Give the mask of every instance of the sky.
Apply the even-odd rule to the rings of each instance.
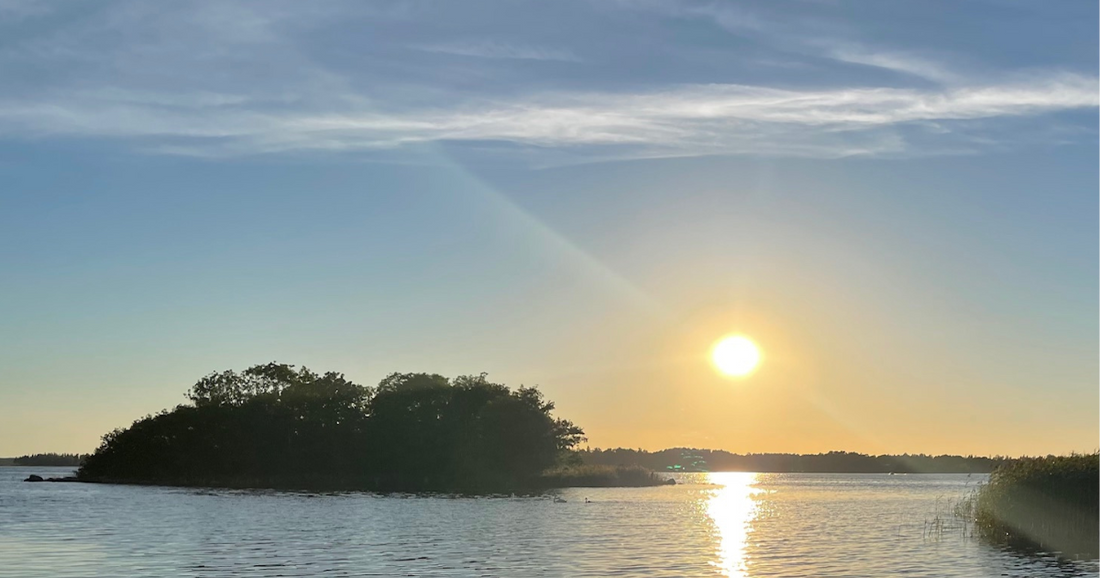
[[[740,452],[825,452],[1033,455],[1100,448],[1100,351],[1098,297],[1098,6],[1092,1],[957,0],[920,2],[609,0],[542,2],[325,1],[63,2],[0,0],[0,455],[92,451],[103,433],[184,401],[183,392],[206,373],[276,361],[335,371],[370,386],[392,371],[479,374],[513,386],[537,384],[564,417],[585,428],[591,447],[701,447]],[[711,345],[728,333],[749,336],[764,353],[756,372],[739,380],[721,376],[707,359]]]

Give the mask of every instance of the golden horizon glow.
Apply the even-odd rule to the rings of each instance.
[[[761,357],[760,351],[756,344],[749,338],[741,335],[731,335],[720,339],[713,347],[711,351],[711,361],[718,371],[724,375],[734,377],[743,377],[752,373],[759,364]]]

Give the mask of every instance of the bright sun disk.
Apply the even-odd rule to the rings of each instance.
[[[759,363],[761,355],[759,349],[753,341],[746,337],[738,335],[724,337],[718,341],[711,350],[711,360],[715,367],[723,374],[728,376],[739,377],[745,376],[752,372]]]

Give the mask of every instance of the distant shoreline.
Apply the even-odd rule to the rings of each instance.
[[[52,453],[40,453],[8,458],[0,458],[0,466],[6,465],[28,467],[79,467],[86,454]]]
[[[652,452],[626,448],[578,450],[577,454],[583,463],[598,465],[635,465],[662,472],[729,471],[768,473],[989,473],[1001,465],[1012,462],[1016,458],[975,456],[908,454],[894,454],[872,455],[843,451],[834,451],[816,454],[762,453],[736,454],[722,450],[679,447]]]

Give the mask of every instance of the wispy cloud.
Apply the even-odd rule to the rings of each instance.
[[[959,82],[964,77],[935,59],[915,52],[868,47],[852,40],[854,33],[849,27],[822,19],[791,17],[785,15],[782,19],[768,18],[740,7],[706,2],[680,1],[654,3],[641,0],[635,0],[627,5],[659,11],[680,18],[703,18],[733,34],[751,36],[757,40],[796,54],[817,58],[823,57],[844,63],[868,66],[942,83]]]
[[[919,53],[880,50],[820,33],[796,46],[818,53],[795,73],[741,84],[668,81],[633,60],[638,69],[609,83],[594,75],[615,72],[600,65],[554,67],[555,78],[527,73],[529,67],[503,66],[498,60],[577,61],[578,55],[565,47],[440,37],[430,45],[399,35],[387,39],[389,17],[406,29],[417,6],[405,3],[363,11],[360,3],[332,4],[303,11],[294,2],[254,4],[228,1],[178,5],[120,3],[0,48],[0,73],[11,79],[46,79],[0,86],[0,137],[71,136],[114,138],[163,154],[237,155],[297,151],[398,151],[423,143],[454,142],[507,145],[588,160],[726,154],[833,157],[845,155],[914,154],[983,149],[990,124],[1098,106],[1095,73],[1001,71],[976,78],[950,69]],[[765,18],[712,3],[642,3],[654,18],[706,18],[764,44],[793,34]],[[879,74],[850,86],[800,83],[798,78],[829,58],[918,76],[935,82],[907,83]],[[341,25],[352,14],[379,33],[347,35],[341,44],[356,47],[333,55],[319,39],[333,31],[350,33]],[[400,60],[411,48],[470,57],[478,63],[445,58]],[[1015,137],[1002,126],[995,130],[1000,143]],[[39,6],[7,0],[9,6]],[[25,72],[49,69],[50,76]]]
[[[415,46],[419,50],[463,56],[496,59],[510,59],[575,62],[580,60],[577,56],[566,50],[521,45],[489,40],[472,40],[442,44]]]
[[[733,85],[696,85],[649,93],[552,93],[509,101],[475,100],[447,108],[434,107],[390,112],[352,108],[334,112],[317,107],[286,106],[273,100],[250,101],[236,95],[197,94],[132,94],[116,91],[58,97],[32,103],[0,102],[0,126],[7,132],[66,134],[191,140],[182,150],[246,153],[320,149],[341,150],[397,148],[415,143],[447,141],[500,141],[542,147],[602,147],[621,155],[624,147],[638,154],[730,154],[753,153],[806,156],[896,153],[906,148],[890,130],[907,125],[928,125],[928,132],[942,136],[954,131],[957,123],[982,119],[1017,117],[1098,106],[1097,79],[1076,75],[1059,75],[1021,83],[935,90],[880,88],[867,89],[795,90]]]
[[[895,52],[869,50],[865,48],[845,43],[838,43],[831,46],[827,43],[825,47],[825,54],[838,61],[875,67],[899,73],[907,74],[935,82],[946,83],[957,83],[962,81],[963,76],[950,70],[946,66],[927,58],[911,54]]]

